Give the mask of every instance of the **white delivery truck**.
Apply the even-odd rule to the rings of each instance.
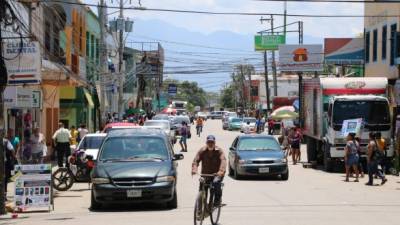
[[[317,161],[323,163],[325,171],[333,171],[338,164],[337,161],[343,161],[346,141],[341,132],[342,126],[344,120],[361,118],[363,121],[363,125],[361,129],[361,145],[362,151],[365,155],[369,132],[380,132],[385,139],[388,146],[387,157],[393,157],[394,150],[391,135],[392,128],[390,108],[389,102],[387,97],[388,89],[388,82],[386,78],[316,78],[303,80],[301,84],[301,109],[300,116],[303,132],[307,145],[307,157],[309,162]]]

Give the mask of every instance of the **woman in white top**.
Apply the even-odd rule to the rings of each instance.
[[[47,156],[46,155],[47,147],[46,147],[44,135],[41,133],[40,132],[39,128],[35,128],[32,137],[31,135],[32,153],[32,163],[37,164],[43,163],[43,157]]]

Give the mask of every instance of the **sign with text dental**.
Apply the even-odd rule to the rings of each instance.
[[[323,71],[323,49],[322,45],[279,45],[279,67],[280,71],[305,72]]]
[[[285,36],[283,35],[256,35],[254,39],[255,43],[255,49],[256,51],[273,50],[278,50],[278,46],[282,44],[285,44]]]
[[[4,44],[4,55],[8,76],[8,84],[11,85],[34,84],[39,84],[41,81],[41,64],[40,47],[38,42],[32,41],[23,41],[22,44],[20,40],[13,42],[8,42]]]

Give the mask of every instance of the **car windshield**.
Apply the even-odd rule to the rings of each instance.
[[[265,138],[245,138],[240,140],[238,144],[237,150],[242,151],[281,151],[281,149],[279,145],[275,139],[271,138],[267,138],[263,137]]]
[[[97,136],[89,137],[91,136],[86,136],[81,142],[79,146],[79,149],[85,150],[88,149],[99,149],[105,137],[106,136]]]
[[[369,124],[386,124],[390,123],[390,117],[389,113],[388,104],[386,101],[338,101],[334,103],[333,113],[333,120],[334,124],[342,124],[344,120],[362,118],[365,123]]]
[[[169,116],[167,115],[156,115],[151,119],[156,120],[169,120]]]
[[[123,160],[121,161],[130,160],[156,159],[165,160],[168,158],[168,153],[167,146],[165,142],[162,138],[158,137],[148,137],[136,136],[134,137],[130,136],[128,137],[110,137],[105,140],[101,150],[100,160]]]
[[[247,122],[254,123],[256,122],[256,119],[254,118],[244,118],[244,122],[247,123]]]
[[[189,118],[185,117],[175,117],[174,120],[174,124],[181,124],[182,122],[186,122],[188,125],[190,122]]]
[[[169,122],[153,121],[146,121],[144,124],[144,126],[154,126],[161,127],[163,129],[169,129]]]
[[[234,123],[238,123],[242,121],[240,118],[234,118],[230,120],[232,121],[230,122]]]

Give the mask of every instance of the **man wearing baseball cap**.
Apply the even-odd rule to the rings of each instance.
[[[192,175],[197,174],[198,168],[200,162],[202,163],[201,172],[203,174],[214,174],[216,175],[213,180],[213,184],[215,192],[215,200],[214,202],[216,206],[221,204],[222,191],[221,184],[225,174],[226,170],[226,166],[227,164],[224,152],[220,147],[216,146],[215,136],[209,135],[207,138],[206,145],[199,150],[196,156],[193,161],[192,166]]]

